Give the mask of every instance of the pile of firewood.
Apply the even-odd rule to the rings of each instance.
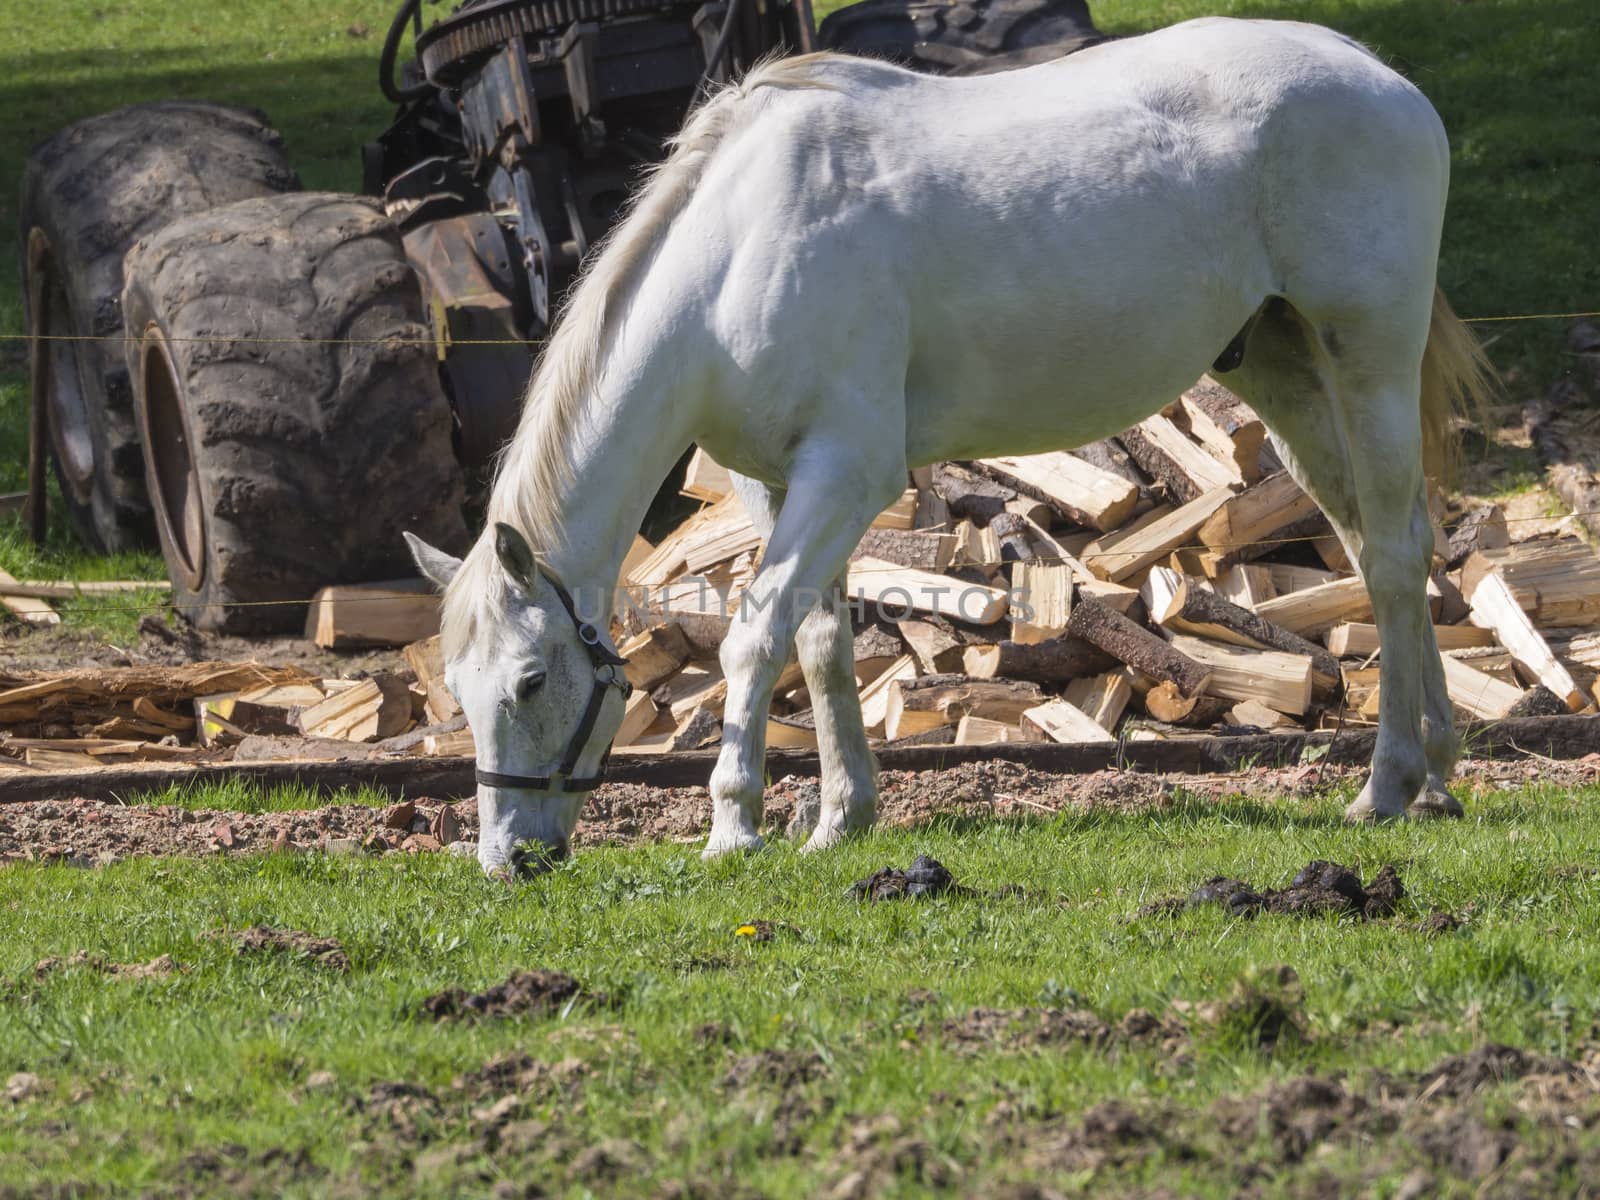
[[[1378,712],[1378,640],[1368,595],[1324,516],[1277,461],[1258,417],[1233,394],[1207,378],[1163,412],[1118,436],[1074,451],[946,463],[912,473],[911,486],[864,537],[850,564],[849,593],[857,603],[856,677],[869,735],[886,742],[1084,741],[1195,736],[1227,731],[1376,723]],[[1460,719],[1586,711],[1600,659],[1600,582],[1600,558],[1575,536],[1515,542],[1498,507],[1477,508],[1453,521],[1442,500],[1435,505],[1436,559],[1428,596],[1451,696]],[[715,651],[759,562],[762,545],[719,466],[697,451],[683,489],[707,505],[657,545],[637,544],[626,566],[618,635],[637,691],[617,746],[639,751],[696,749],[716,742],[725,691]],[[793,663],[780,681],[767,731],[769,746],[813,747],[810,697]]]
[[[1120,435],[1075,451],[946,463],[914,472],[904,496],[880,516],[851,559],[848,581],[856,612],[855,674],[869,735],[882,743],[1080,742],[1191,737],[1230,732],[1376,723],[1379,710],[1378,640],[1369,599],[1326,520],[1276,460],[1257,416],[1225,389],[1206,379],[1168,409]],[[0,674],[0,767],[59,769],[135,761],[246,761],[472,754],[474,741],[444,681],[437,639],[438,599],[420,582],[326,588],[310,606],[306,635],[327,648],[404,644],[405,669],[354,679],[320,678],[294,668],[224,664]],[[1480,719],[1590,711],[1600,659],[1600,557],[1575,536],[1516,540],[1495,506],[1454,515],[1439,501],[1430,606],[1458,718]],[[764,547],[719,466],[697,451],[683,488],[705,506],[654,546],[639,538],[627,560],[613,631],[635,687],[615,747],[636,753],[700,749],[718,742],[727,688],[716,655]],[[766,737],[771,747],[815,747],[810,695],[793,662],[779,680]]]

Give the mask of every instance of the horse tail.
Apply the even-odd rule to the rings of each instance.
[[[1435,288],[1430,328],[1422,362],[1421,408],[1424,466],[1427,476],[1444,483],[1454,478],[1460,448],[1451,428],[1451,418],[1458,413],[1483,423],[1489,404],[1499,389],[1498,377],[1476,335],[1454,313],[1442,290]]]

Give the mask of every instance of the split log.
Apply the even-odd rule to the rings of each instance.
[[[1226,568],[1211,581],[1213,589],[1218,595],[1242,607],[1255,611],[1261,603],[1278,595],[1272,581],[1272,575],[1269,567],[1255,564],[1242,564]]]
[[[818,742],[813,713],[808,713],[791,716],[769,715],[766,725],[766,745],[772,748],[803,749],[816,749]]]
[[[1461,592],[1470,604],[1479,583],[1490,574],[1499,574],[1516,600],[1540,629],[1593,626],[1600,623],[1600,556],[1576,537],[1519,542],[1498,550],[1481,550],[1470,555],[1461,568]]]
[[[1335,654],[1249,610],[1191,584],[1185,576],[1165,568],[1153,568],[1142,592],[1151,619],[1166,629],[1252,649],[1275,650],[1311,658],[1316,689],[1330,693],[1340,684],[1340,671]]]
[[[107,668],[77,668],[62,672],[9,671],[0,666],[0,709],[8,722],[35,719],[46,700],[57,709],[143,697],[155,704],[170,706],[191,701],[197,696],[240,691],[272,683],[313,682],[312,677],[299,667],[264,666],[253,663],[227,663],[209,662],[170,666],[138,666]]]
[[[1256,700],[1276,710],[1293,715],[1303,715],[1311,706],[1313,691],[1313,663],[1309,656],[1270,650],[1253,650],[1178,634],[1172,638],[1172,648],[1211,672],[1207,693],[1235,701]]]
[[[1004,616],[1007,606],[1006,593],[1000,589],[962,582],[946,576],[904,567],[870,558],[861,558],[850,565],[848,576],[848,593],[853,600],[944,615],[978,624],[993,624]]]
[[[955,674],[896,680],[889,686],[884,721],[884,735],[891,741],[943,725],[955,725],[968,714],[1008,722],[1018,721],[1024,711],[1039,704],[1043,697],[1037,685],[1013,680],[981,680]]]
[[[674,721],[681,724],[697,707],[706,706],[720,716],[721,705],[726,699],[727,683],[719,663],[715,659],[690,663],[651,693],[656,704],[670,711]]]
[[[1217,723],[1230,708],[1232,701],[1224,697],[1202,694],[1185,698],[1171,682],[1161,682],[1149,689],[1143,697],[1143,704],[1148,715],[1165,724],[1182,728],[1208,728]]]
[[[1328,652],[1337,658],[1350,657],[1365,658],[1377,653],[1380,647],[1377,625],[1363,622],[1346,622],[1335,626],[1326,633]],[[1436,642],[1441,651],[1463,649],[1494,645],[1495,639],[1491,631],[1471,626],[1449,625],[1435,625],[1434,630]]]
[[[1508,715],[1523,698],[1523,689],[1505,683],[1477,670],[1451,655],[1444,655],[1443,660],[1447,690],[1453,705],[1470,716],[1485,719],[1499,719]],[[1377,700],[1376,689],[1372,699]]]
[[[1119,476],[1136,487],[1140,495],[1139,505],[1149,506],[1155,502],[1152,480],[1138,466],[1115,438],[1108,438],[1085,444],[1071,451],[1075,456],[1104,471]]]
[[[1124,669],[1071,681],[1063,691],[1062,699],[1086,714],[1108,732],[1114,730],[1133,694],[1128,672]]]
[[[917,489],[911,488],[903,492],[900,497],[880,513],[871,523],[872,528],[909,531],[915,527],[919,503]]]
[[[946,625],[912,619],[901,622],[898,627],[905,644],[916,657],[924,673],[931,675],[956,672],[961,668],[964,644]]]
[[[1255,611],[1257,615],[1301,636],[1310,637],[1322,634],[1335,625],[1346,622],[1371,620],[1372,614],[1371,601],[1363,581],[1357,577],[1350,577],[1291,592],[1257,605]]]
[[[1482,629],[1492,631],[1498,641],[1526,671],[1529,677],[1561,699],[1570,711],[1578,712],[1590,701],[1556,657],[1517,601],[1501,576],[1491,574],[1480,581],[1471,599],[1471,621]]]
[[[671,740],[670,749],[675,752],[697,750],[720,741],[722,730],[719,713],[708,707],[696,707],[681,719]]]
[[[635,534],[629,549],[625,555],[619,573],[619,580],[625,585],[632,577],[633,572],[654,553],[655,547],[642,536]]]
[[[1102,579],[1119,582],[1163,559],[1177,547],[1190,539],[1207,519],[1234,494],[1231,488],[1223,487],[1205,493],[1175,510],[1154,510],[1129,527],[1101,537],[1085,547],[1082,556],[1089,569]]]
[[[1132,458],[1148,473],[1163,484],[1169,495],[1181,504],[1186,504],[1215,489],[1242,486],[1244,481],[1236,465],[1221,463],[1192,440],[1168,417],[1157,414],[1122,432],[1119,438]]]
[[[949,530],[953,524],[949,506],[934,488],[932,465],[925,465],[910,470],[911,482],[917,493],[917,500],[913,528],[917,530]]]
[[[434,585],[428,580],[401,580],[384,583],[330,586],[320,589],[310,601],[305,626],[305,637],[321,647],[340,650],[368,647],[403,646],[439,633],[439,597]]]
[[[715,502],[732,494],[733,490],[728,471],[715,461],[701,448],[697,446],[690,459],[680,491],[683,495],[708,502]]]
[[[955,745],[985,745],[1024,742],[1038,742],[1045,739],[1035,730],[1028,727],[1025,722],[1005,722],[969,714],[962,717],[956,729]]]
[[[952,533],[869,528],[851,556],[852,560],[869,558],[936,573],[945,571],[954,559],[958,544],[957,536]]]
[[[1104,532],[1116,529],[1128,519],[1139,500],[1139,489],[1123,477],[1104,470],[1073,454],[1062,452],[1049,452],[1035,455],[994,457],[978,460],[977,466],[1004,483],[1051,505],[1065,518]]]
[[[1064,634],[1070,616],[1073,586],[1073,574],[1069,566],[1020,563],[1014,568],[1011,589],[1017,605],[1012,614],[1011,641],[1028,644],[1046,641]]]
[[[396,735],[404,730],[411,720],[411,706],[409,693],[404,683],[392,675],[383,675],[355,683],[298,712],[294,724],[305,736],[368,742]]]
[[[1090,716],[1064,700],[1054,700],[1028,709],[1021,714],[1021,722],[1053,741],[1063,743],[1115,742],[1116,738]]]
[[[1305,493],[1285,470],[1263,479],[1226,500],[1196,531],[1196,539],[1207,548],[1200,561],[1205,574],[1213,578],[1228,567],[1257,558],[1283,544],[1285,539],[1323,532],[1328,528],[1313,499]],[[1298,524],[1311,518],[1315,528],[1300,529]]]
[[[963,656],[963,668],[968,676],[979,679],[1004,678],[1043,683],[1062,682],[1107,671],[1115,665],[1115,660],[1095,645],[1076,637],[1063,636],[1039,643],[1027,644],[1005,641],[993,645],[968,647]]]
[[[635,566],[631,573],[625,577],[628,584],[647,589],[659,588],[686,572],[689,555],[696,554],[705,545],[723,538],[732,530],[751,530],[748,517],[734,495],[728,495],[695,513],[660,541],[651,553]]]
[[[953,518],[970,520],[980,527],[1004,510],[1006,502],[1016,498],[1015,490],[997,483],[958,464],[943,462],[933,466],[933,487],[946,503]]]
[[[1080,580],[1077,586],[1077,595],[1081,598],[1094,599],[1133,619],[1138,619],[1135,615],[1135,609],[1142,604],[1138,589],[1098,579]]]
[[[1246,484],[1252,484],[1261,478],[1261,451],[1266,439],[1265,425],[1251,408],[1229,390],[1208,376],[1203,376],[1197,384],[1182,394],[1181,403],[1192,436],[1215,457],[1238,472]]]
[[[658,709],[652,697],[647,691],[639,689],[629,696],[626,702],[622,721],[613,744],[617,747],[625,747],[637,740],[657,719]]]
[[[989,523],[988,530],[993,534],[1000,551],[1000,562],[1005,563],[1026,561],[1035,557],[1033,549],[1029,544],[1026,534],[1030,523],[1027,518],[1012,511],[1008,507],[1007,511],[997,514]],[[1016,501],[1007,502],[1014,505]]]
[[[666,623],[654,626],[623,642],[618,651],[627,661],[625,672],[628,682],[640,691],[650,691],[682,667],[693,655],[694,651],[682,629],[675,624]]]
[[[1503,510],[1497,503],[1477,507],[1467,513],[1449,534],[1445,566],[1452,569],[1458,567],[1473,553],[1480,550],[1501,549],[1509,545],[1511,541]]]
[[[1108,654],[1157,681],[1171,681],[1186,698],[1203,692],[1210,678],[1210,671],[1163,640],[1109,607],[1091,599],[1081,599],[1074,608],[1067,627],[1069,633],[1099,647]]]
[[[402,655],[414,674],[425,697],[425,716],[429,723],[436,724],[448,721],[462,712],[460,706],[445,684],[445,671],[439,635],[406,646]]]
[[[893,663],[858,693],[865,729],[869,736],[883,736],[890,690],[898,683],[916,678],[918,671],[917,662],[912,655],[904,655]]]
[[[1232,707],[1229,714],[1231,722],[1236,726],[1257,728],[1265,730],[1293,727],[1294,723],[1289,717],[1254,699],[1242,701]]]

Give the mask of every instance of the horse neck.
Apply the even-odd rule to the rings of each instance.
[[[697,388],[684,386],[685,373],[678,368],[693,352],[663,331],[662,337],[628,337],[608,355],[599,386],[575,432],[570,481],[560,502],[562,535],[548,551],[547,562],[575,594],[581,614],[603,628],[625,556],[660,485],[695,437]]]

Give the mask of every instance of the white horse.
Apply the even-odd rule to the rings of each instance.
[[[1458,747],[1425,597],[1432,541],[1422,482],[1425,441],[1438,442],[1453,398],[1479,393],[1486,380],[1476,344],[1435,291],[1449,164],[1445,130],[1422,94],[1349,38],[1306,24],[1212,19],[1191,22],[1012,73],[941,79],[862,59],[822,54],[767,63],[702,105],[585,276],[546,351],[491,496],[488,529],[463,562],[411,540],[418,566],[442,587],[447,680],[477,737],[482,863],[487,870],[566,852],[584,792],[598,782],[626,691],[605,631],[621,560],[659,483],[692,442],[727,466],[768,547],[720,655],[729,685],[706,856],[760,848],[765,718],[771,692],[793,648],[814,704],[823,777],[821,816],[806,848],[824,848],[875,819],[876,773],[854,688],[850,626],[840,599],[848,555],[871,520],[904,489],[908,468],[938,460],[1055,450],[1111,435],[1159,409],[1231,347],[1243,362],[1225,378],[1268,423],[1293,474],[1327,513],[1370,589],[1382,642],[1381,728],[1369,780],[1348,813],[1354,819],[1461,811],[1445,787]]]

